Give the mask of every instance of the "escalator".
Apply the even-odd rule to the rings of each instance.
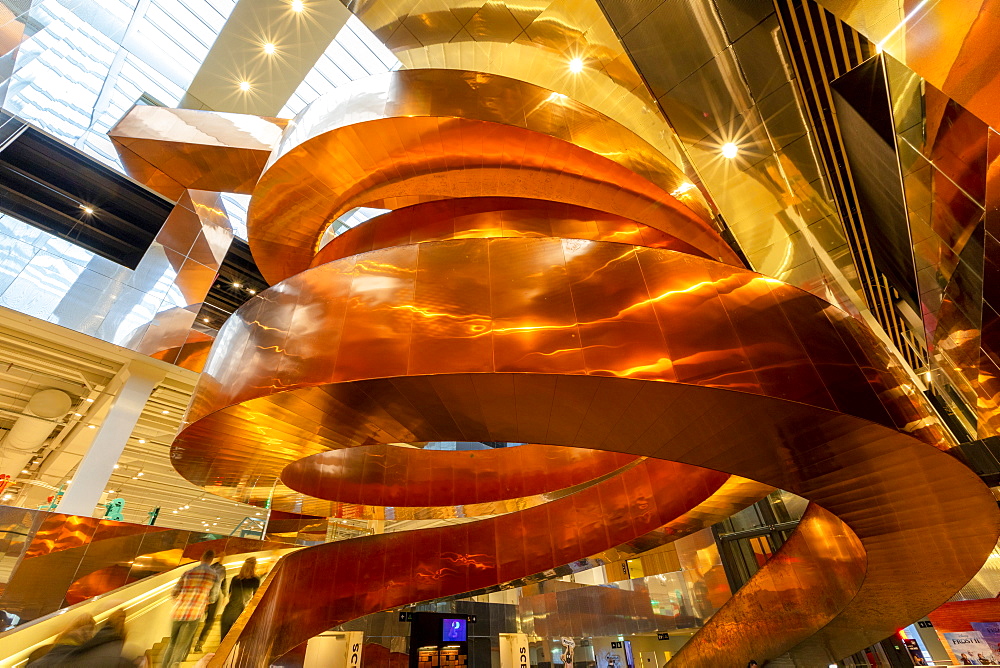
[[[33,620],[1,634],[0,641],[3,656],[0,660],[0,668],[18,668],[27,665],[30,656],[41,648],[52,644],[60,633],[79,615],[90,614],[101,625],[115,610],[124,609],[126,613],[126,632],[125,655],[130,658],[147,657],[150,665],[157,665],[170,631],[172,605],[171,592],[179,577],[196,565],[195,561],[182,565],[84,600]],[[227,572],[227,580],[236,575],[246,558],[255,557],[262,572],[269,570],[281,556],[294,551],[299,547],[282,547],[259,551],[227,555],[222,562]],[[206,653],[211,652],[219,643],[218,631],[214,629],[205,646]],[[183,666],[193,665],[198,657],[192,654]]]

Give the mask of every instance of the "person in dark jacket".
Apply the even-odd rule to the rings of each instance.
[[[28,668],[48,668],[54,666],[71,666],[75,668],[125,668],[135,666],[134,662],[122,657],[125,640],[125,612],[120,608],[112,614],[104,625],[94,633],[95,623],[91,616],[83,615],[75,620],[65,631],[58,636],[54,645],[44,656],[28,664]]]
[[[245,607],[260,586],[260,580],[256,575],[256,558],[250,557],[244,563],[239,573],[230,580],[228,591],[229,599],[223,611],[221,618],[221,633],[223,640],[235,622],[243,611]]]

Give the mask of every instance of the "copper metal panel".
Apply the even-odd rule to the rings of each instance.
[[[510,198],[473,197],[434,201],[401,208],[374,218],[337,236],[318,251],[310,265],[315,266],[341,258],[372,250],[411,243],[446,240],[454,238],[535,237],[577,238],[627,243],[675,250],[705,257],[704,253],[687,243],[665,232],[610,213],[548,201]]]
[[[398,195],[432,195],[439,198],[499,195],[548,199],[609,211],[667,231],[717,259],[739,263],[708,221],[708,209],[692,202],[683,203],[669,194],[688,182],[678,169],[645,142],[594,111],[570,100],[550,100],[551,91],[503,77],[448,70],[405,70],[356,82],[313,104],[284,136],[254,192],[248,223],[250,239],[263,273],[273,282],[307,268],[328,221],[355,206]],[[572,137],[566,129],[588,121],[606,126],[603,136]],[[498,111],[519,103],[533,111],[521,121]],[[407,153],[389,154],[383,146],[397,132]],[[287,247],[283,258],[272,257],[258,250],[273,242]],[[437,108],[428,112],[418,102],[433,91]],[[388,99],[372,93],[390,87],[400,96]],[[331,168],[315,171],[305,166],[320,162]]]
[[[226,192],[250,193],[263,170],[271,150],[278,141],[288,120],[153,106],[140,105],[132,108],[108,133],[129,175],[172,200],[180,199],[186,189]]]
[[[469,591],[489,591],[506,582],[562,566],[566,556],[586,557],[586,547],[606,550],[624,541],[642,538],[646,531],[628,521],[609,532],[598,516],[591,520],[592,529],[572,523],[586,506],[613,514],[628,513],[632,503],[621,480],[611,478],[583,491],[525,511],[463,525],[335,542],[302,551],[277,563],[264,590],[249,604],[254,613],[241,618],[218,655],[223,657],[237,644],[237,663],[264,661],[266,656],[279,656],[315,633],[361,615],[415,600],[428,600]],[[660,505],[659,522],[678,511],[695,511],[729,476],[715,472],[667,462],[647,461],[640,465],[656,470],[655,476],[673,484],[657,486],[653,496],[644,501]],[[388,588],[381,572],[362,575],[367,563],[384,564]],[[651,541],[661,544],[680,536],[681,532],[662,532]],[[305,595],[307,591],[334,591],[332,599]],[[280,622],[277,626],[266,618],[277,611]],[[567,553],[565,546],[572,541],[574,547]],[[592,500],[581,504],[582,496]],[[398,573],[397,562],[405,566]]]
[[[370,364],[369,378],[384,374],[390,361],[370,354],[332,370],[302,365],[300,378],[283,377],[284,393],[268,396],[272,389],[217,385],[207,374],[191,417],[196,422],[181,434],[173,451],[177,468],[201,485],[226,472],[267,484],[287,464],[317,449],[365,443],[369,439],[437,440],[454,428],[456,414],[464,411],[462,439],[553,442],[550,415],[565,420],[584,403],[575,429],[560,428],[567,444],[677,460],[746,476],[814,499],[850,525],[865,547],[870,564],[861,591],[809,647],[824,643],[833,658],[862,647],[945,599],[978,567],[995,542],[997,514],[992,498],[970,472],[934,447],[891,429],[829,410],[829,393],[814,407],[769,396],[768,384],[735,392],[691,385],[579,374],[576,389],[568,394],[544,375],[553,372],[547,355],[531,355],[500,361],[518,374],[467,372],[475,391],[462,402],[449,403],[449,416],[412,410],[444,375],[410,375],[405,384],[360,377]],[[781,329],[784,343],[762,363],[781,368],[789,384],[807,389],[822,380],[815,365],[857,365],[852,349],[838,345],[803,349],[801,342],[832,334],[822,301],[749,272],[670,251],[588,241],[501,238],[417,244],[367,253],[365,273],[343,274],[339,259],[281,283],[282,290],[300,293],[297,304],[310,303],[309,284],[365,280],[365,299],[352,304],[357,322],[379,323],[362,315],[364,307],[378,315],[399,307],[415,312],[425,307],[408,286],[417,254],[433,248],[451,250],[458,265],[476,245],[488,246],[494,345],[500,351],[497,331],[528,336],[533,332],[571,332],[600,320],[607,332],[596,346],[629,345],[633,328],[629,313],[645,303],[671,303],[673,317],[659,317],[656,323],[668,345],[623,355],[617,375],[627,376],[634,367],[672,359],[670,342],[691,323],[679,316],[686,304],[720,303],[700,331],[710,331],[749,314]],[[569,276],[588,276],[613,260],[641,250],[642,268],[656,266],[664,276],[682,277],[669,287],[651,283],[650,293],[613,290],[603,298],[619,307],[581,317],[572,297]],[[882,403],[898,425],[913,427],[914,415],[894,371],[874,357],[869,371],[882,389]],[[277,404],[319,383],[338,406],[334,422],[326,407],[313,414],[296,407],[287,413],[274,412]],[[934,572],[941,585],[929,585],[896,608],[886,602],[899,577],[918,578]],[[238,454],[257,451],[261,421],[283,434],[280,448],[254,460]],[[608,536],[605,523],[578,524],[580,547],[590,553]],[[385,350],[406,348],[411,328],[387,325],[374,330],[386,341]],[[519,396],[550,396],[549,409],[514,420]],[[466,285],[444,282],[434,297],[444,303],[457,303]],[[913,550],[906,542],[916,527],[934,537],[934,549]],[[600,503],[580,497],[580,519],[604,516]],[[499,567],[502,580],[526,566],[512,553]],[[267,328],[269,304],[264,294],[254,322]],[[246,409],[259,415],[253,424],[225,418]],[[603,252],[571,252],[573,243],[610,247]],[[237,391],[244,404],[205,415],[206,408],[227,406]],[[797,319],[789,321],[781,304],[792,301],[816,307],[788,309]],[[875,344],[856,330],[853,346],[870,350]],[[261,355],[281,357],[280,349],[252,344]],[[563,343],[585,355],[587,341]],[[880,601],[877,618],[870,618],[868,601]],[[511,517],[511,531],[520,536],[523,524]],[[937,432],[915,428],[914,433],[934,439]],[[859,392],[872,381],[856,374]],[[959,499],[944,488],[970,490]],[[469,359],[470,369],[480,369],[481,359]],[[315,434],[324,432],[331,436],[318,443]],[[890,527],[879,518],[893,517]]]
[[[615,454],[537,445],[527,445],[509,449],[493,449],[481,451],[436,451],[383,445],[330,451],[301,460],[285,467],[281,480],[290,487],[311,496],[356,504],[387,506],[437,506],[478,503],[528,496],[572,487],[610,473],[632,462],[633,458]],[[477,471],[491,471],[494,477],[484,490],[475,485]],[[447,472],[450,478],[447,486],[427,475],[431,472]],[[551,471],[559,471],[557,476],[546,475]]]

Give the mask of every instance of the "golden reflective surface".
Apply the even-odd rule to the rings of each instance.
[[[282,134],[254,191],[248,228],[257,263],[274,286],[244,305],[219,333],[171,459],[180,473],[213,493],[286,511],[321,515],[343,511],[328,498],[345,498],[412,503],[408,490],[448,502],[479,498],[482,489],[518,510],[471,523],[316,546],[281,561],[211,665],[263,666],[323,630],[354,617],[408,603],[534,581],[580,559],[611,560],[648,549],[736,509],[776,486],[815,501],[799,534],[684,648],[679,666],[744,664],[751,649],[770,659],[789,652],[799,666],[829,663],[879,640],[946,600],[981,566],[1000,534],[1000,515],[991,494],[966,467],[942,451],[952,444],[896,364],[863,325],[807,292],[744,269],[720,236],[700,192],[655,140],[587,96],[611,89],[579,87],[573,95],[506,76],[513,70],[494,61],[484,72],[430,68],[396,72],[343,87],[310,107]],[[459,479],[460,465],[422,479],[418,453],[411,486],[392,490],[386,463],[353,465],[350,448],[445,440],[523,442],[610,452],[610,472],[572,475],[608,455],[562,457],[568,479],[538,478],[534,496],[510,498],[490,480]],[[354,8],[370,25],[386,27],[392,47],[416,61],[446,43],[518,41],[503,28],[560,51],[575,25],[567,4],[540,3],[525,20],[481,7],[457,12],[442,3],[358,3]],[[396,209],[319,248],[329,222],[358,205]],[[248,159],[213,176],[246,182]],[[795,614],[759,615],[767,601],[795,608]],[[608,28],[589,4],[576,18],[593,17],[596,36]],[[638,81],[624,65],[614,85]],[[182,145],[178,173],[195,163]],[[646,459],[616,468],[617,456]],[[351,469],[329,476],[323,467]]]
[[[967,2],[960,0],[941,0],[925,3],[909,3],[901,0],[819,0],[822,4],[874,42],[880,43],[885,52],[904,63],[923,78],[994,127],[1000,127],[1000,110],[996,104],[1000,91],[1000,73],[994,65],[1000,52],[995,36],[1000,12],[1000,5],[994,0]]]
[[[444,451],[417,449],[386,445],[330,451],[299,460],[284,469],[281,480],[294,490],[316,497],[350,503],[385,506],[447,506],[509,499],[559,490],[584,483],[611,473],[634,462],[634,458],[608,453],[526,444],[518,447],[472,451]]]
[[[108,133],[128,174],[148,187],[175,201],[188,189],[244,193],[251,192],[274,145],[279,139],[287,121],[282,119],[140,105],[132,108]]]
[[[440,200],[407,206],[377,217],[336,236],[318,251],[310,266],[317,266],[336,259],[391,246],[464,238],[525,237],[558,237],[620,242],[659,248],[667,248],[705,257],[704,253],[673,235],[619,216],[591,209],[541,200],[487,197]]]
[[[352,444],[440,440],[533,441],[659,457],[737,474],[811,498],[846,522],[866,548],[868,568],[862,588],[825,631],[800,650],[848,654],[884,636],[916,612],[933,608],[973,574],[995,543],[997,514],[992,497],[969,470],[930,444],[943,444],[939,429],[914,403],[860,325],[815,297],[757,274],[671,251],[584,240],[498,238],[433,242],[385,249],[324,264],[288,280],[247,304],[222,332],[210,358],[187,428],[176,441],[172,456],[178,471],[215,491],[245,495],[255,483],[269,486],[286,465],[308,454]],[[903,599],[893,596],[901,577],[927,584]],[[907,542],[916,534],[935,545],[930,551]],[[905,429],[928,440],[923,442],[896,430]],[[971,492],[954,499],[956,487]]]
[[[650,143],[679,165],[680,159],[670,126],[659,116],[655,103],[597,2],[590,0],[536,0],[514,3],[470,2],[463,0],[393,0],[352,2],[348,7],[396,55],[407,69],[432,68],[469,70],[513,78],[546,88],[579,101],[613,119]],[[580,72],[570,70],[570,60],[580,58]]]
[[[679,170],[650,145],[612,121],[568,97],[557,97],[552,91],[502,77],[454,70],[409,70],[374,76],[340,88],[337,93],[317,100],[297,118],[281,140],[255,190],[248,216],[249,241],[263,275],[273,283],[307,268],[328,223],[352,208],[403,196],[430,199],[499,196],[551,200],[605,211],[660,229],[687,242],[713,258],[733,263],[740,262],[710,224],[711,216],[699,193]],[[321,171],[310,168],[317,162],[328,166]]]

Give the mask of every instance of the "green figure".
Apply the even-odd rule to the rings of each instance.
[[[124,521],[122,510],[125,504],[125,500],[121,498],[116,498],[105,504],[105,510],[104,519],[115,521]]]

